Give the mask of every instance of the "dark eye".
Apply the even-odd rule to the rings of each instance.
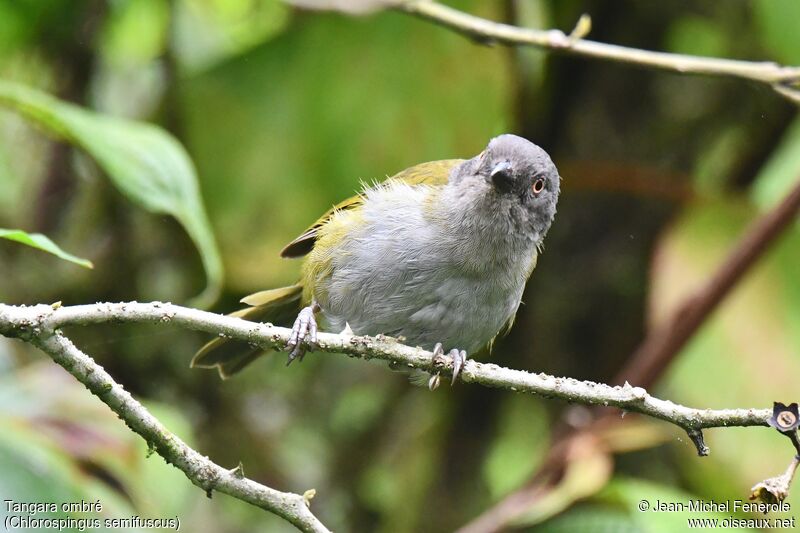
[[[533,183],[532,188],[533,193],[538,195],[538,194],[542,192],[545,186],[545,182],[543,178],[539,178]]]

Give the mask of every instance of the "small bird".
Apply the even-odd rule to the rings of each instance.
[[[326,329],[339,332],[349,327],[354,335],[387,335],[434,352],[440,358],[447,349],[453,365],[452,379],[454,383],[468,356],[488,346],[513,323],[527,280],[534,268],[545,236],[555,216],[561,177],[546,151],[529,141],[509,133],[491,139],[484,151],[470,159],[433,161],[416,165],[334,206],[280,252],[283,258],[305,257],[301,279],[296,285],[259,292],[241,299],[248,307],[232,314],[238,317],[292,327],[287,365],[317,343],[318,315]],[[206,344],[192,359],[192,367],[217,368],[223,379],[235,374],[260,355],[259,348],[238,346],[220,337]]]

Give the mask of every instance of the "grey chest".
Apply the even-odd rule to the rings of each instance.
[[[446,349],[457,348],[473,353],[487,344],[516,313],[528,275],[536,258],[535,248],[510,252],[498,248],[508,241],[507,237],[499,243],[487,241],[491,235],[480,238],[465,238],[452,228],[439,226],[421,211],[426,201],[423,195],[431,192],[426,189],[412,189],[402,196],[408,202],[399,202],[385,195],[391,191],[382,190],[368,195],[362,214],[363,220],[335,253],[330,276],[321,284],[318,299],[330,331],[341,331],[347,323],[356,334],[372,335],[383,334],[404,338],[406,343],[430,349],[441,341]]]

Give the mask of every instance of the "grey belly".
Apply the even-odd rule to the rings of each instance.
[[[473,353],[490,341],[513,315],[518,307],[524,286],[524,278],[518,282],[500,284],[492,273],[482,276],[467,275],[451,265],[430,259],[424,264],[414,259],[413,253],[394,257],[382,262],[382,266],[370,265],[360,253],[342,255],[337,261],[329,283],[325,288],[326,297],[319,300],[330,331],[342,331],[347,323],[355,334],[370,335],[384,334],[405,339],[404,343],[430,349],[438,342],[442,342],[446,350],[457,348]]]

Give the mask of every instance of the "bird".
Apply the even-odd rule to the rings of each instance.
[[[293,328],[287,345],[289,365],[315,346],[320,325],[329,332],[350,331],[356,335],[386,335],[433,352],[434,357],[444,357],[445,351],[452,361],[452,384],[456,381],[469,355],[490,347],[497,336],[511,328],[527,282],[534,268],[556,213],[561,177],[547,152],[529,140],[509,133],[492,138],[480,153],[471,158],[431,161],[410,167],[380,183],[365,186],[360,193],[332,207],[279,253],[284,258],[305,257],[300,280],[291,286],[257,292],[240,300],[248,306],[231,315]],[[261,355],[261,348],[234,344],[229,338],[216,338],[198,350],[191,363],[193,367],[216,368],[223,379],[233,376]]]

